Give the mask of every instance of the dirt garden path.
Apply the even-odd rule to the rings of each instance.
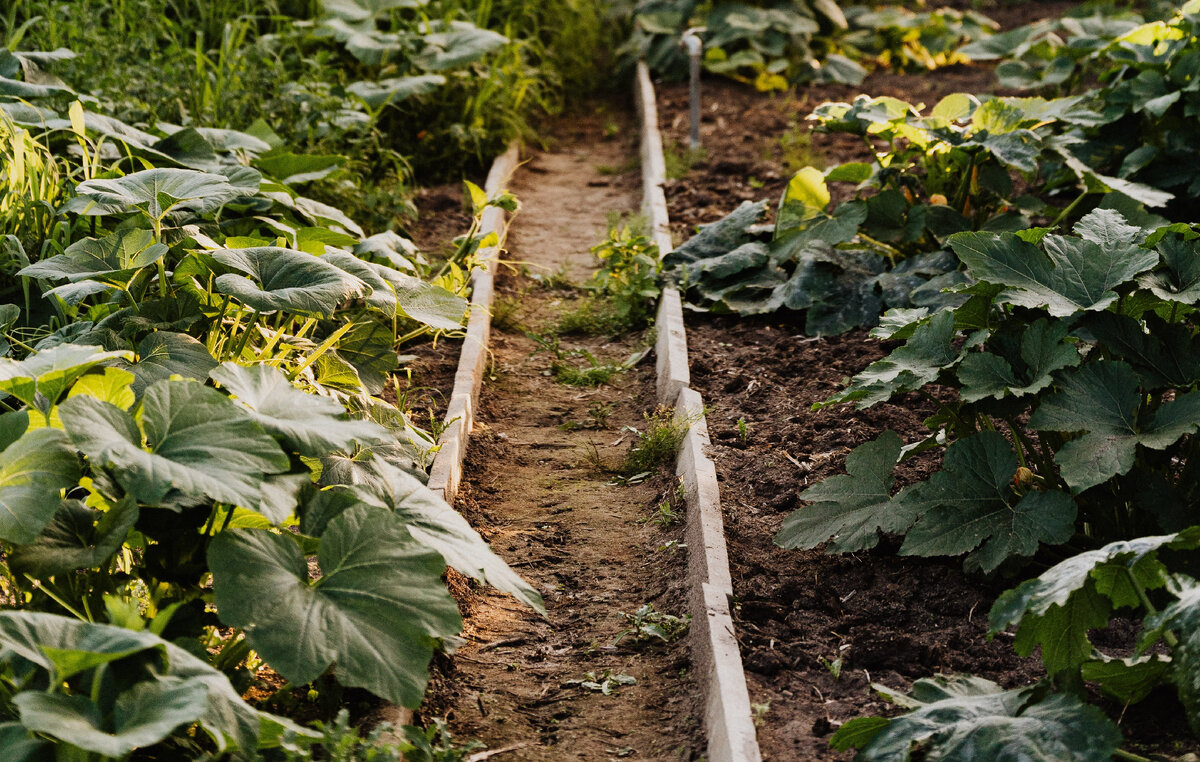
[[[424,711],[446,717],[456,740],[480,739],[503,760],[691,760],[703,751],[685,642],[636,644],[628,637],[614,645],[630,614],[649,602],[659,613],[684,614],[682,526],[662,527],[648,520],[675,489],[675,482],[660,474],[640,484],[625,485],[613,475],[636,436],[624,427],[644,428],[643,412],[654,407],[652,357],[597,389],[564,386],[550,377],[550,359],[526,333],[543,333],[579,301],[579,294],[548,275],[560,273],[577,285],[587,280],[595,265],[588,248],[602,240],[610,213],[636,211],[641,197],[633,127],[624,123],[615,137],[613,116],[598,114],[564,121],[555,149],[531,152],[509,186],[523,204],[509,232],[506,259],[524,263],[526,271],[543,279],[511,275],[500,280],[492,339],[493,363],[485,381],[457,505],[480,528],[496,550],[543,593],[548,611],[546,620],[490,589],[474,589],[464,595],[465,640],[436,681]],[[619,339],[563,336],[562,348],[585,348],[605,362],[620,362],[644,345],[647,337],[637,334]],[[612,684],[612,696],[579,684],[586,679],[603,684],[605,676],[631,676],[637,684]]]

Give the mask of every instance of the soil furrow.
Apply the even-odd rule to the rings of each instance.
[[[662,614],[684,615],[682,528],[646,521],[674,491],[675,481],[659,474],[633,485],[614,476],[636,435],[624,427],[645,428],[643,413],[653,406],[653,363],[649,358],[597,389],[564,386],[551,377],[551,358],[529,334],[545,334],[581,297],[562,283],[584,283],[595,267],[589,248],[603,238],[610,214],[635,212],[640,197],[631,128],[610,114],[591,114],[564,122],[556,149],[534,152],[511,185],[523,205],[510,230],[506,258],[527,273],[500,279],[492,343],[493,363],[485,382],[457,505],[480,528],[496,550],[543,593],[548,611],[545,619],[489,589],[463,590],[466,643],[442,667],[424,712],[445,715],[456,739],[478,738],[493,749],[514,747],[499,757],[506,760],[694,759],[702,752],[685,643],[636,642],[619,634],[630,626],[626,617],[648,602]],[[645,344],[641,333],[620,338],[563,336],[563,349],[587,349],[603,362],[620,363]],[[612,696],[580,683],[587,681],[604,684],[607,675]],[[637,683],[618,684],[617,676],[631,676]]]

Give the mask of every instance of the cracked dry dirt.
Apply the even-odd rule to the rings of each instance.
[[[668,469],[639,485],[614,485],[613,473],[636,436],[622,427],[644,428],[643,412],[654,408],[653,357],[596,390],[563,386],[549,376],[550,360],[525,331],[543,332],[580,300],[579,293],[509,273],[500,280],[492,342],[493,364],[484,381],[477,426],[469,447],[464,482],[456,504],[480,529],[497,551],[543,593],[548,611],[545,619],[495,591],[478,587],[462,591],[466,643],[442,665],[423,712],[446,717],[455,739],[480,739],[502,760],[688,760],[700,757],[699,709],[684,639],[669,645],[616,640],[629,623],[621,616],[647,603],[667,614],[684,614],[682,526],[660,527],[647,520],[676,487]],[[596,262],[588,250],[605,235],[607,213],[636,211],[640,200],[640,174],[630,157],[636,155],[634,128],[625,122],[616,137],[606,138],[603,127],[615,117],[597,114],[563,120],[555,148],[530,153],[509,186],[523,204],[509,232],[506,260],[523,263],[528,274],[563,272],[576,285],[587,280]],[[606,362],[620,362],[645,344],[646,336],[637,333],[620,339],[563,336],[563,347],[584,347]],[[606,696],[577,684],[589,675],[629,675],[637,680]]]

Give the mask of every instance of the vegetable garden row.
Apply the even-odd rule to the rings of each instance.
[[[560,342],[589,333],[635,343],[664,285],[674,285],[700,316],[689,316],[693,386],[705,395],[733,568],[731,606],[764,756],[769,759],[1128,759],[1169,758],[1200,749],[1200,609],[1197,469],[1200,230],[1194,227],[1200,7],[1074,7],[1031,24],[1028,6],[996,9],[1001,23],[973,10],[840,7],[828,0],[758,4],[646,0],[626,9],[579,2],[361,0],[13,2],[0,13],[0,332],[0,748],[7,759],[465,759],[439,719],[362,736],[344,712],[362,689],[390,705],[421,706],[435,653],[454,651],[468,610],[456,573],[506,593],[553,623],[571,601],[524,581],[461,515],[425,484],[438,447],[471,421],[412,416],[412,357],[462,335],[479,257],[502,243],[479,225],[488,208],[516,212],[514,195],[466,182],[467,228],[432,252],[414,246],[416,187],[471,176],[575,92],[589,92],[641,56],[666,81],[686,73],[683,31],[700,27],[706,51],[705,150],[687,149],[684,91],[666,85],[667,200],[681,243],[661,258],[652,238],[618,226],[598,248],[598,270],[552,335],[525,330],[559,383],[611,387],[646,354],[609,364]],[[630,617],[638,646],[670,647],[684,621],[647,607]],[[633,454],[684,436],[661,410],[632,432]],[[623,490],[663,470],[651,460],[616,474],[606,488]],[[589,673],[580,690],[619,691],[622,680]],[[517,283],[554,289],[545,272]],[[657,516],[674,517],[671,486]],[[586,427],[605,429],[603,407]]]

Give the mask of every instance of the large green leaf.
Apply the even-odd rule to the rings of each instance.
[[[41,578],[68,573],[78,569],[98,567],[103,564],[120,548],[139,517],[138,502],[128,495],[106,511],[92,510],[78,500],[64,501],[51,522],[33,543],[17,546],[9,555],[9,566],[18,573],[26,572]]]
[[[30,730],[44,734],[85,750],[109,757],[120,758],[139,748],[153,745],[165,739],[177,728],[197,721],[206,711],[207,687],[203,681],[162,678],[153,682],[141,683],[119,695],[113,708],[110,731],[99,707],[86,696],[40,693],[27,691],[19,694],[12,700],[19,710],[22,724]]]
[[[1145,387],[1149,389],[1174,388],[1189,388],[1200,380],[1200,340],[1186,323],[1169,323],[1150,312],[1140,322],[1128,316],[1105,311],[1089,315],[1085,325],[1110,356],[1120,358],[1133,366]]]
[[[1164,267],[1143,275],[1139,279],[1139,284],[1162,299],[1192,305],[1200,300],[1200,240],[1186,241],[1176,237],[1166,237],[1156,246],[1162,255]]]
[[[1001,398],[1006,395],[1021,396],[1037,393],[1053,383],[1053,373],[1064,368],[1078,365],[1081,358],[1074,344],[1067,341],[1067,327],[1063,322],[1037,319],[1021,334],[1019,358],[1022,366],[1019,373],[1003,356],[986,352],[968,354],[958,366],[957,375],[962,384],[961,396],[964,401],[972,402],[989,397]]]
[[[329,317],[343,301],[368,294],[369,285],[344,270],[307,253],[276,247],[258,247],[242,249],[223,249],[207,252],[215,261],[251,276],[253,280],[234,274],[222,274],[214,281],[219,292],[231,295],[261,313],[272,313],[278,310]]]
[[[137,361],[127,367],[134,377],[132,387],[136,395],[143,393],[151,384],[177,375],[187,379],[200,380],[206,379],[209,373],[218,363],[210,354],[204,344],[187,334],[167,331],[156,331],[145,337],[138,345]]]
[[[431,32],[423,35],[421,39],[427,48],[413,58],[413,64],[426,71],[442,71],[463,66],[476,61],[508,44],[508,38],[497,32],[462,21],[440,22],[430,22]]]
[[[1117,300],[1115,289],[1158,263],[1158,253],[1137,246],[1121,233],[1128,229],[1119,213],[1112,210],[1096,210],[1083,219],[1077,229],[1084,238],[1049,235],[1042,239],[1045,252],[1012,233],[958,233],[948,239],[953,250],[976,278],[1006,287],[997,300],[1022,306],[1045,309],[1054,317],[1066,317],[1085,310],[1103,310]]]
[[[347,333],[342,336],[337,345],[336,356],[353,366],[364,388],[372,395],[381,395],[390,373],[398,367],[399,361],[394,345],[395,337],[391,326],[363,315]]]
[[[9,394],[28,405],[33,405],[37,394],[42,394],[51,405],[80,377],[94,367],[121,359],[132,359],[132,354],[124,351],[106,351],[99,347],[65,343],[35,353],[20,361],[0,358],[0,393]]]
[[[965,680],[941,675],[916,681],[905,703],[916,707],[912,712],[890,720],[873,734],[855,758],[861,762],[909,762],[917,751],[927,762],[977,762],[981,760],[1053,760],[1057,762],[1109,762],[1121,741],[1120,730],[1097,708],[1083,704],[1076,696],[1059,693],[1037,701],[1035,692],[1024,688],[1005,691],[997,684],[978,678]],[[845,740],[856,731],[852,721],[836,734],[831,744],[845,750]]]
[[[456,604],[441,582],[444,560],[412,539],[401,518],[381,508],[362,505],[349,509],[330,521],[322,538],[317,560],[324,576],[311,583],[306,561],[294,540],[262,530],[224,531],[211,542],[208,553],[219,615],[225,624],[244,628],[250,644],[270,665],[292,683],[302,684],[314,679],[335,662],[340,683],[362,687],[390,701],[414,707],[422,700],[435,639],[456,635],[461,623]]]
[[[344,407],[334,399],[304,392],[294,386],[281,371],[264,365],[246,367],[228,362],[212,371],[211,377],[231,394],[239,405],[268,432],[282,440],[290,449],[306,456],[321,457],[335,451],[350,450],[357,443],[369,443],[387,440],[390,436],[387,430],[372,422],[346,418]]]
[[[64,206],[65,210],[87,215],[121,214],[139,210],[152,219],[162,219],[171,211],[181,207],[200,214],[212,211],[246,192],[245,188],[236,186],[225,176],[192,170],[167,168],[145,170],[111,180],[87,180],[76,187],[76,195]]]
[[[431,93],[446,84],[446,77],[436,74],[426,74],[384,79],[377,81],[362,81],[352,83],[345,88],[347,92],[360,98],[371,108],[379,108],[385,105],[398,103],[411,97]]]
[[[67,617],[35,612],[0,611],[0,646],[46,671],[52,683],[59,683],[78,673],[146,651],[157,651],[163,655],[166,667],[159,673],[177,679],[202,682],[206,687],[207,704],[200,722],[221,749],[230,748],[252,749],[259,745],[261,736],[277,736],[281,730],[287,729],[301,736],[311,737],[313,732],[281,718],[257,711],[243,701],[226,676],[201,659],[147,631],[135,631],[111,625],[90,623]]]
[[[323,259],[361,279],[373,289],[367,302],[390,317],[399,312],[415,321],[439,330],[456,330],[461,328],[468,304],[466,299],[436,285],[386,266],[375,264],[344,253],[324,254]]]
[[[966,562],[990,573],[1009,557],[1034,555],[1041,542],[1056,544],[1066,542],[1073,535],[1076,505],[1068,494],[1056,491],[1031,491],[1019,496],[1011,487],[1019,462],[1007,440],[997,432],[985,431],[954,443],[947,449],[941,470],[933,474],[928,482],[905,491],[898,499],[921,516],[908,532],[899,553],[919,556],[956,555],[977,549]]]
[[[297,154],[285,151],[273,151],[254,160],[254,166],[285,184],[298,184],[322,179],[338,169],[346,161],[345,157],[338,155]]]
[[[830,398],[823,405],[856,400],[861,409],[887,400],[896,393],[915,390],[937,379],[943,369],[951,368],[964,354],[970,342],[959,347],[953,342],[956,335],[955,316],[952,311],[945,310],[937,313],[927,322],[917,327],[905,345],[894,350],[887,358],[874,362],[854,378],[852,383],[845,391]]]
[[[126,287],[134,274],[142,268],[152,265],[164,256],[169,249],[166,245],[155,242],[153,233],[148,230],[133,228],[112,233],[103,239],[85,238],[77,241],[67,248],[63,254],[44,259],[22,269],[18,274],[27,277],[54,279],[66,279],[71,282],[86,280],[97,280],[120,287]]]
[[[774,541],[783,548],[811,548],[829,540],[829,552],[847,552],[872,548],[878,543],[880,532],[903,533],[917,517],[902,501],[893,501],[891,495],[894,480],[892,474],[901,454],[903,443],[895,432],[887,431],[878,438],[855,449],[846,459],[847,475],[834,476],[806,489],[800,496],[803,500],[813,501],[813,505],[796,510],[786,518]]]
[[[510,594],[541,613],[546,613],[541,596],[503,561],[461,515],[412,474],[383,462],[377,462],[375,467],[379,478],[353,488],[364,502],[392,510],[403,519],[410,533],[415,539],[440,553],[448,565],[462,573]]]
[[[148,388],[141,403],[140,418],[146,443],[134,417],[113,405],[85,396],[73,397],[59,406],[59,414],[72,440],[96,465],[111,469],[123,487],[145,503],[158,503],[173,489],[187,496],[209,498],[250,508],[258,506],[263,475],[287,470],[290,461],[271,437],[239,407],[218,391],[191,381],[159,381]]]
[[[990,610],[990,626],[993,633],[1017,625],[1016,647],[1021,655],[1029,655],[1035,647],[1041,646],[1043,661],[1049,674],[1077,668],[1092,656],[1093,650],[1088,638],[1089,629],[1107,626],[1111,608],[1141,605],[1140,590],[1153,590],[1166,585],[1166,569],[1156,558],[1158,551],[1165,547],[1195,548],[1197,539],[1196,532],[1117,541],[1097,550],[1084,552],[1057,564],[1039,576],[1003,593]]]
[[[1063,479],[1075,490],[1080,491],[1102,483],[1116,475],[1127,473],[1133,465],[1138,444],[1155,449],[1164,449],[1200,426],[1200,393],[1196,392],[1182,395],[1164,404],[1154,413],[1138,414],[1143,395],[1139,394],[1136,374],[1126,362],[1100,360],[1063,372],[1060,383],[1060,391],[1044,399],[1030,419],[1030,426],[1042,431],[1087,432],[1067,443],[1054,455]]]
[[[0,540],[20,544],[33,542],[53,518],[60,502],[60,492],[76,485],[80,476],[79,464],[73,447],[63,432],[50,428],[40,428],[27,432],[6,446],[0,454]],[[28,419],[25,413],[12,413],[1,416],[8,426],[24,417],[26,424]]]

